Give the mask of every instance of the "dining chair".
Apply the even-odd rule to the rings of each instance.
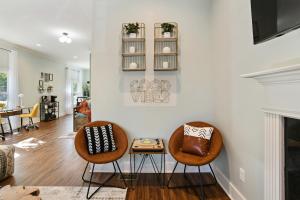
[[[25,128],[28,132],[30,128],[37,128],[38,130],[39,126],[33,122],[33,118],[37,117],[38,116],[39,104],[40,103],[38,103],[34,105],[33,108],[30,113],[22,114],[18,116],[21,118],[21,130],[23,127],[23,120],[27,118],[29,122],[28,123],[25,127]]]

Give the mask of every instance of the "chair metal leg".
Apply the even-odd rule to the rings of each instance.
[[[200,181],[200,190],[201,200],[205,200],[205,196],[204,192],[203,183],[201,172],[200,166],[198,166],[198,169],[200,177],[199,179]]]
[[[169,189],[182,188],[199,187],[204,187],[213,185],[217,184],[217,180],[215,176],[214,172],[210,165],[209,165],[211,172],[211,173],[213,176],[214,181],[211,183],[204,184],[202,181],[200,184],[193,184],[193,183],[187,175],[186,171],[187,165],[185,165],[184,168],[184,175],[185,179],[189,182],[189,185],[177,185],[173,187],[170,187],[169,184],[171,179],[169,179],[168,185],[167,185]],[[171,178],[172,178],[174,170],[173,171],[171,175]],[[196,166],[199,168],[200,168],[200,166]],[[201,177],[201,174],[200,175]]]
[[[167,186],[169,189],[169,184],[177,167],[178,166],[178,162],[176,162],[175,166],[170,177],[168,181]]]
[[[4,142],[5,138],[5,134],[2,122],[0,125],[1,125],[2,136],[0,136]]]
[[[210,164],[209,165],[210,169],[212,173],[214,180],[215,181],[211,184],[213,185],[217,184],[217,180],[214,172]]]
[[[121,170],[117,161],[115,161],[115,162],[120,173],[121,177],[123,180],[125,187],[126,188],[127,188],[127,184],[123,174]]]
[[[113,161],[114,173],[110,176],[102,183],[92,181],[92,180],[94,173],[95,164],[93,164],[91,174],[89,180],[87,180],[84,178],[88,167],[89,166],[89,162],[87,162],[87,164],[85,168],[82,176],[82,180],[87,183],[88,183],[88,187],[86,197],[87,199],[91,199],[101,188],[105,186],[105,184],[111,180],[114,176],[116,174],[116,170],[114,162]],[[98,187],[92,194],[90,194],[90,190],[91,184],[95,184],[99,186]],[[118,161],[115,161],[118,168],[126,186],[127,188],[127,185],[125,181],[124,177],[117,162]]]

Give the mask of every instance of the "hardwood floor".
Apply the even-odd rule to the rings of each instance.
[[[27,151],[16,147],[15,170],[14,176],[2,181],[0,184],[2,186],[9,184],[13,185],[38,186],[80,186],[84,185],[81,178],[86,162],[79,157],[75,151],[73,139],[59,139],[60,136],[72,133],[72,116],[66,116],[55,121],[40,123],[40,129],[28,132],[23,130],[21,134],[15,135],[6,135],[7,140],[0,144],[13,144],[28,138],[34,137],[45,142],[41,147],[34,150]],[[142,174],[136,188],[129,188],[127,195],[127,199],[132,200],[165,200],[169,199],[176,200],[193,200],[199,199],[199,188],[187,189],[169,189],[161,187],[153,174]],[[215,186],[205,187],[205,194],[207,199],[220,200],[230,200],[220,186]],[[173,183],[182,184],[184,179],[182,174],[175,174]],[[110,184],[122,186],[122,182],[116,176]],[[97,174],[95,178],[101,182],[106,174]],[[204,174],[205,182],[211,181],[211,175]],[[194,181],[198,180],[197,175],[190,174],[191,179]]]

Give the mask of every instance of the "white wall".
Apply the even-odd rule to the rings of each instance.
[[[149,1],[133,0],[124,1],[116,0],[104,0],[102,1],[95,1],[94,11],[95,11],[94,31],[91,75],[93,120],[109,120],[117,123],[125,129],[131,142],[134,137],[162,137],[167,141],[174,130],[185,122],[197,120],[212,122],[213,118],[213,99],[212,70],[210,60],[210,47],[209,43],[210,27],[209,21],[210,11],[210,1],[204,0],[191,0],[188,2],[180,0],[153,0]],[[142,78],[146,76],[149,77],[157,77],[166,76],[176,81],[176,105],[163,107],[161,106],[128,106],[124,105],[124,85],[128,84],[127,80],[131,78]],[[178,23],[179,29],[179,53],[180,51],[179,71],[173,72],[157,72],[153,75],[153,42],[154,22],[174,21]],[[121,27],[124,22],[145,22],[146,27],[147,65],[149,69],[146,73],[140,72],[125,72],[121,71]],[[172,162],[169,167],[174,167]],[[127,156],[124,160],[128,161]]]
[[[252,80],[241,79],[239,75],[273,67],[282,62],[293,58],[300,57],[300,31],[295,31],[284,36],[259,45],[253,45],[252,36],[252,27],[251,20],[250,1],[232,0],[214,0],[212,7],[212,29],[213,35],[212,39],[213,45],[212,57],[215,57],[213,65],[215,72],[215,96],[216,126],[220,128],[224,135],[225,148],[221,156],[215,164],[225,175],[230,181],[244,196],[247,200],[259,200],[263,199],[264,189],[263,169],[264,163],[264,121],[261,109],[264,105],[264,92],[262,86]],[[239,167],[246,169],[246,184],[239,180]]]
[[[0,41],[0,46],[9,49],[18,51],[18,65],[20,70],[19,73],[19,87],[20,93],[24,94],[23,102],[24,106],[32,106],[36,103],[39,102],[41,94],[38,91],[38,86],[41,72],[50,73],[54,73],[54,80],[52,84],[53,86],[53,91],[50,95],[57,95],[60,103],[60,112],[61,114],[65,113],[65,65],[51,60],[44,55],[37,52],[14,44],[1,40]],[[43,95],[48,95],[48,93],[44,93]]]

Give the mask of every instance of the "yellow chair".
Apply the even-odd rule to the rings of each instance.
[[[33,108],[30,113],[22,114],[20,115],[21,121],[21,129],[23,126],[23,119],[28,118],[29,122],[25,127],[25,128],[27,131],[31,128],[37,128],[38,130],[39,126],[33,123],[33,118],[38,116],[39,105],[38,103],[34,105]]]
[[[6,107],[6,103],[2,102],[0,102],[0,110],[2,110]]]

